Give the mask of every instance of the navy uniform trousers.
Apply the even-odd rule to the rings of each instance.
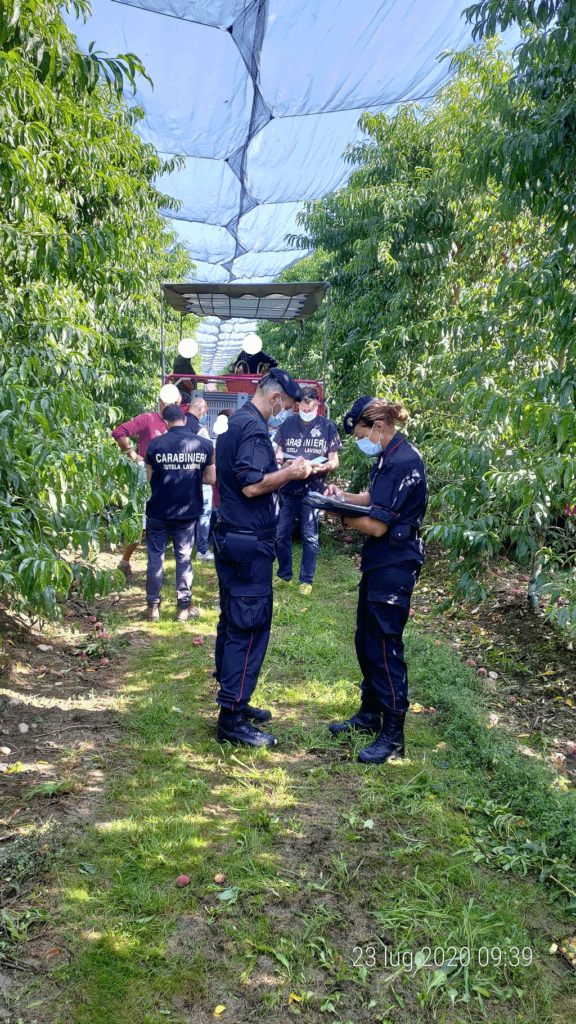
[[[214,555],[220,590],[220,618],[218,623],[215,653],[217,678],[220,684],[217,702],[226,710],[241,711],[245,709],[256,686],[260,669],[266,653],[270,634],[273,605],[272,580],[275,540],[258,541],[253,561],[246,565],[233,561],[226,553],[219,537],[215,535]]]
[[[422,567],[416,562],[411,561],[376,568],[363,572],[360,584],[355,641],[357,657],[363,676],[361,688],[363,707],[376,713],[385,712],[392,715],[401,715],[407,711],[409,704],[407,696],[407,673],[402,636],[409,614],[410,598]]]

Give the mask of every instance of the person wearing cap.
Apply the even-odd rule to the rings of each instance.
[[[217,740],[254,746],[273,746],[277,741],[272,734],[259,731],[252,723],[269,721],[271,713],[250,704],[269,640],[273,606],[272,582],[279,488],[290,480],[305,479],[311,472],[311,464],[301,457],[278,469],[267,427],[270,416],[286,414],[301,397],[300,388],[289,373],[274,367],[260,382],[251,400],[229,417],[227,429],[218,436],[216,447],[217,478],[220,501],[214,532],[215,562],[220,587],[220,617],[217,629],[215,675],[221,685],[216,700],[220,706]]]
[[[159,619],[160,592],[163,581],[163,567],[169,535],[172,535],[176,563],[177,621],[186,621],[191,613],[191,590],[193,575],[191,559],[196,524],[202,512],[203,504],[202,485],[210,485],[215,481],[214,448],[211,441],[190,430],[186,423],[186,415],[177,403],[165,407],[162,413],[167,432],[149,442],[145,458],[148,478],[151,488],[151,496],[147,502],[146,538],[148,557],[146,592],[147,608],[146,617],[154,621]]]
[[[363,545],[355,643],[362,676],[360,709],[347,720],[332,724],[328,727],[333,734],[358,732],[377,735],[373,742],[358,754],[362,763],[383,763],[392,755],[404,755],[404,723],[408,706],[406,669],[402,636],[409,615],[410,599],[424,560],[424,545],[419,535],[428,500],[426,473],[419,451],[395,428],[408,420],[408,413],[400,402],[390,403],[371,396],[361,396],[344,418],[344,432],[354,436],[358,446],[364,454],[376,460],[371,471],[369,491],[359,494],[345,493],[333,484],[327,488],[327,493],[349,503],[367,506],[367,514],[356,519],[342,515],[342,523],[367,535]]]
[[[302,499],[311,491],[324,493],[326,477],[329,472],[338,468],[339,462],[338,450],[342,447],[336,424],[328,418],[318,415],[318,392],[315,386],[304,386],[298,414],[288,418],[278,427],[274,439],[277,458],[280,462],[288,456],[292,458],[300,455],[309,461],[324,457],[324,463],[313,465],[311,476],[304,480],[290,481],[281,488],[282,503],[279,516],[277,540],[278,546],[278,560],[277,579],[282,582],[290,583],[293,575],[292,554],[292,536],[296,519],[300,520],[302,540],[302,555],[299,574],[300,592],[306,596],[311,592],[319,546],[318,510],[304,504]]]
[[[144,461],[148,444],[153,438],[160,436],[166,432],[166,428],[162,415],[165,406],[169,404],[181,404],[182,397],[176,385],[168,383],[159,390],[158,412],[148,412],[140,414],[133,419],[121,424],[112,431],[112,436],[122,451],[126,451],[128,457],[139,466],[143,482],[147,479]],[[144,515],[141,541],[133,542],[125,547],[118,567],[127,579],[131,574],[130,558],[134,551],[145,538],[145,524],[146,516]],[[130,440],[136,437],[138,444],[137,452]]]

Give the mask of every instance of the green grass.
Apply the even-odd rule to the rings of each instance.
[[[93,825],[62,853],[56,881],[61,894],[56,924],[73,955],[69,964],[54,974],[68,995],[66,1012],[61,995],[52,1006],[52,1024],[149,1024],[209,1021],[216,1005],[225,1005],[222,1020],[359,1024],[418,1021],[565,1024],[576,1021],[573,974],[547,950],[576,930],[569,894],[537,876],[543,851],[512,866],[499,848],[546,836],[548,860],[576,852],[573,795],[556,793],[544,768],[521,761],[509,739],[485,728],[486,711],[470,671],[449,650],[413,627],[407,631],[407,650],[413,699],[438,708],[436,715],[409,715],[406,760],[378,768],[361,766],[354,757],[363,742],[331,739],[325,724],[357,707],[360,677],[352,647],[358,574],[349,559],[327,544],[322,554],[313,593],[304,599],[294,586],[275,593],[273,635],[257,692],[257,704],[273,708],[278,748],[253,752],[221,746],[215,740],[215,682],[210,674],[216,622],[214,570],[209,564],[198,567],[194,598],[205,608],[202,620],[184,628],[173,621],[173,585],[168,579],[160,624],[149,626],[156,643],[144,653],[127,655],[121,704],[124,743],[105,756],[106,803]],[[513,946],[525,951],[531,965],[514,964]],[[504,826],[496,811],[508,803],[511,817]],[[174,879],[185,871],[191,884],[179,890]],[[193,635],[203,635],[205,647],[191,646]],[[226,873],[225,886],[214,884],[216,872]]]

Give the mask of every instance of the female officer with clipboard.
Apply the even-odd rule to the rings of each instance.
[[[327,494],[352,504],[370,506],[368,515],[351,518],[342,515],[342,522],[367,535],[363,546],[355,643],[358,660],[363,673],[361,707],[350,719],[328,726],[333,734],[355,731],[378,734],[373,743],[359,752],[359,760],[365,763],[383,763],[392,755],[404,755],[404,722],[408,706],[406,669],[402,636],[409,614],[411,595],[424,560],[424,545],[418,534],[426,510],[428,494],[425,470],[420,454],[394,426],[407,421],[408,413],[400,403],[388,403],[375,397],[361,396],[344,419],[345,432],[354,436],[360,450],[376,460],[371,473],[370,491],[360,494],[343,493],[336,485],[328,485]]]

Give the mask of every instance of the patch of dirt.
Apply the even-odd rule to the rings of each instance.
[[[135,573],[123,594],[96,601],[94,608],[75,595],[65,604],[63,623],[43,623],[14,616],[6,607],[0,607],[0,792],[0,904],[16,918],[35,913],[34,892],[64,849],[98,818],[106,774],[121,757],[119,717],[116,690],[122,678],[125,653],[132,647],[143,647],[150,641],[141,624],[143,572]],[[0,953],[0,1020],[11,1019],[16,1005],[18,1020],[52,1024],[54,1001],[60,999],[60,989],[48,973],[70,956],[60,937],[40,921],[30,925],[28,937],[16,946],[14,955]],[[99,622],[103,613],[113,610],[120,601],[135,621],[119,632],[110,631],[109,665],[101,665],[96,632],[91,616]],[[33,1010],[19,1005],[21,997],[28,994],[34,985]],[[104,558],[114,566],[119,557],[108,553]],[[85,659],[78,656],[84,646],[91,652]]]

